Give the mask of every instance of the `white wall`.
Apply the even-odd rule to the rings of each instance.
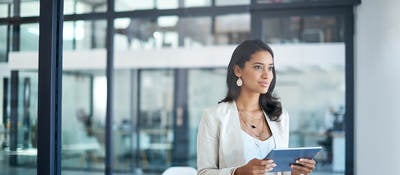
[[[356,81],[355,108],[356,115],[355,122],[355,143],[356,145],[355,152],[356,175],[397,174],[399,174],[400,150],[400,93],[398,92],[400,89],[400,20],[399,16],[400,6],[400,0],[363,0],[361,5],[356,8],[355,53],[356,62],[355,69],[356,74],[355,77]]]

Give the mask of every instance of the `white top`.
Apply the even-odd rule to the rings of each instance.
[[[255,158],[260,159],[264,159],[270,151],[274,148],[275,148],[275,142],[272,136],[267,139],[263,141],[249,135],[249,134],[242,130],[242,134],[244,151],[245,162],[247,163],[251,160]]]

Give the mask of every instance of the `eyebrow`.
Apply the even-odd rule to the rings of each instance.
[[[257,62],[253,63],[253,65],[263,65],[265,64],[260,62]],[[275,65],[273,63],[269,63],[268,65]]]

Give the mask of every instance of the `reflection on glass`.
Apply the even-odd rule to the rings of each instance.
[[[163,170],[171,165],[171,153],[173,137],[173,118],[172,114],[173,100],[173,70],[150,70],[148,71],[142,71],[140,75],[140,91],[141,91],[139,103],[140,103],[138,126],[140,130],[139,135],[140,164],[144,171],[151,170]]]
[[[20,50],[23,51],[38,51],[39,46],[39,24],[37,23],[33,23],[35,24],[22,24],[20,27],[21,32],[20,35]]]
[[[19,1],[21,6],[21,12],[20,16],[24,17],[27,16],[39,16],[40,3],[39,0],[33,0],[29,1]],[[14,2],[16,2],[15,0]]]
[[[7,26],[5,25],[1,25],[0,28],[0,63],[3,62],[5,62],[7,57],[6,52],[7,54],[7,43],[8,39],[7,34],[8,34],[7,30]]]
[[[195,69],[189,71],[188,92],[188,102],[189,124],[189,166],[196,167],[197,151],[196,141],[197,137],[197,130],[199,122],[203,113],[204,109],[214,106],[222,99],[226,92],[226,69],[222,68],[217,68],[213,69],[201,69],[197,70]],[[206,96],[204,92],[208,92]]]
[[[64,50],[85,50],[99,48],[105,48],[106,26],[106,21],[102,20],[96,20],[92,21],[70,21],[64,22],[63,35],[63,46]]]
[[[64,14],[76,14],[87,13],[100,12],[104,12],[106,11],[107,1],[105,0],[96,0],[92,1],[84,0],[64,0]]]
[[[99,81],[97,77],[91,72],[70,71],[66,72],[64,71],[63,76],[62,109],[62,164],[63,168],[77,168],[89,170],[94,169],[104,169],[105,146],[104,141],[104,116],[98,114],[105,113],[105,108],[100,109],[96,108],[93,97],[104,96],[105,92],[103,87],[106,86],[104,81]],[[97,100],[96,103],[102,103],[105,107],[105,101],[101,100]],[[104,76],[100,76],[100,80],[102,80]],[[101,90],[101,94],[96,94]]]
[[[286,43],[321,42],[344,42],[344,26],[342,17],[324,16],[305,17],[295,16],[279,18],[267,18],[263,19],[262,23],[263,39],[270,43]]]

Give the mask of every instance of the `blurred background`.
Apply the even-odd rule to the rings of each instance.
[[[114,50],[113,95],[114,104],[112,130],[114,174],[141,174],[145,175],[162,174],[168,167],[183,166],[196,168],[196,140],[198,124],[204,109],[216,105],[226,94],[226,68],[234,48],[243,40],[258,38],[270,44],[275,53],[277,76],[276,95],[280,97],[284,107],[290,114],[290,147],[313,146],[322,146],[323,150],[317,157],[318,165],[313,175],[346,174],[355,168],[352,160],[354,153],[345,153],[355,147],[353,140],[354,120],[354,106],[345,102],[354,102],[354,62],[353,33],[355,24],[353,13],[359,14],[361,18],[370,14],[372,4],[365,5],[355,0],[252,0],[114,0],[115,8],[111,16],[114,22],[114,33],[107,33],[107,0],[64,0],[62,106],[62,174],[104,174],[107,85],[106,70],[106,52],[111,46]],[[36,174],[37,156],[38,86],[39,0],[1,0],[0,5],[0,107],[0,122],[0,166],[6,174]],[[114,45],[106,45],[106,35],[112,35]],[[365,6],[364,10],[354,10],[353,6],[359,8]]]

